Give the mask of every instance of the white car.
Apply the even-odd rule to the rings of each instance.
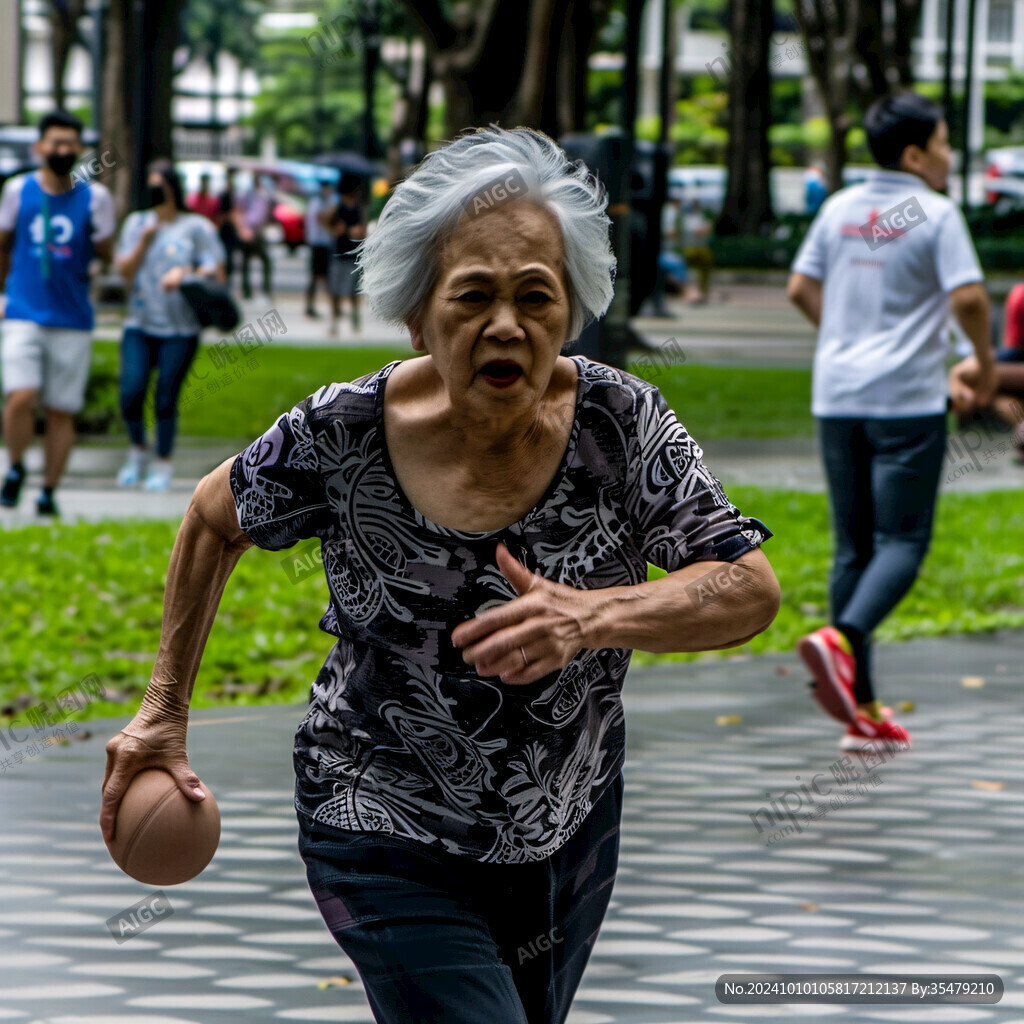
[[[1006,213],[1024,206],[1024,146],[990,149],[985,155],[986,170],[985,175],[985,196],[988,203],[993,205],[997,214]]]

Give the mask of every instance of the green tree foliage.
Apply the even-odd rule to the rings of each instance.
[[[361,43],[355,36],[323,52],[312,28],[262,31],[259,43],[259,66],[262,70],[260,92],[255,100],[255,110],[250,122],[260,134],[272,135],[276,139],[278,151],[283,157],[300,158],[323,152],[360,149],[362,136],[363,97]],[[387,137],[395,92],[393,84],[386,75],[379,75],[375,92],[375,123],[379,137]]]

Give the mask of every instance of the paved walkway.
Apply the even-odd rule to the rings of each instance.
[[[243,438],[234,444],[186,439],[176,454],[176,479],[169,493],[147,493],[139,489],[121,489],[113,482],[124,455],[122,448],[82,446],[73,450],[68,471],[57,495],[63,523],[96,522],[107,520],[181,519],[199,479],[248,443]],[[720,439],[703,442],[706,463],[725,486],[748,485],[823,493],[825,486],[820,456],[813,439],[788,439],[753,441]],[[942,492],[967,493],[1024,488],[1024,467],[1015,461],[1005,437],[997,431],[980,429],[954,436],[947,447],[947,460],[940,488]],[[0,528],[14,528],[51,522],[36,515],[34,505],[41,481],[42,453],[36,445],[25,456],[29,475],[17,510],[0,509]],[[0,453],[0,475],[7,470],[6,457]]]
[[[803,672],[792,655],[632,669],[625,684],[628,748],[621,867],[610,910],[571,1013],[569,1024],[694,1024],[699,1021],[812,1020],[1024,1023],[1024,953],[1021,848],[1024,796],[1020,693],[1024,632],[889,645],[877,652],[882,691],[891,702],[912,701],[916,710],[901,716],[913,735],[914,750],[875,766],[850,762],[861,777],[843,782],[837,728],[806,696]],[[136,937],[117,945],[104,922],[154,892],[120,873],[104,849],[96,821],[106,741],[126,719],[86,723],[89,738],[44,750],[3,771],[4,828],[0,837],[0,1021],[46,1024],[244,1024],[279,1021],[372,1021],[358,976],[334,943],[315,909],[296,850],[290,750],[300,706],[197,711],[188,737],[191,762],[218,798],[224,832],[213,863],[196,881],[163,889],[173,912]],[[998,1005],[722,1005],[713,986],[722,973],[809,972],[909,974],[995,973],[1007,992]],[[795,812],[773,823],[772,801]]]

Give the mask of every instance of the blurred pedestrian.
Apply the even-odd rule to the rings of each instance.
[[[219,196],[219,209],[216,220],[219,237],[225,253],[226,283],[231,286],[236,263],[235,257],[240,248],[239,227],[241,198],[236,182],[237,168],[230,166],[226,169],[225,189]]]
[[[332,337],[337,336],[342,309],[341,299],[347,299],[351,312],[353,334],[361,333],[356,252],[361,241],[365,239],[367,222],[365,209],[360,200],[362,179],[356,174],[343,174],[338,183],[339,197],[333,208],[329,223],[335,242],[335,253],[330,262],[329,282],[332,299],[332,316],[329,333]]]
[[[814,363],[812,412],[818,419],[836,541],[830,587],[831,625],[801,638],[797,649],[815,677],[814,694],[827,712],[848,725],[841,749],[907,748],[911,740],[905,729],[888,719],[875,695],[871,666],[871,635],[912,586],[929,546],[946,435],[948,319],[950,309],[974,345],[979,365],[973,400],[986,405],[997,387],[983,275],[959,207],[944,195],[951,153],[942,107],[910,91],[878,100],[867,112],[864,127],[878,167],[863,182],[839,191],[825,201],[795,258],[788,296],[819,330]]]
[[[262,264],[262,291],[256,298],[265,305],[271,301],[272,264],[267,248],[266,229],[273,220],[274,196],[274,181],[269,175],[259,175],[252,188],[242,197],[240,208],[240,218],[237,223],[242,267],[242,297],[248,299],[252,297],[249,274],[250,259],[255,258]]]
[[[804,175],[805,199],[805,210],[807,214],[812,215],[816,214],[827,196],[827,188],[823,165],[819,161],[815,161],[806,171]]]
[[[131,287],[128,314],[125,319],[121,347],[121,407],[131,443],[128,457],[117,478],[120,486],[133,486],[142,481],[146,490],[168,490],[172,481],[172,456],[176,429],[178,396],[197,349],[200,324],[180,289],[182,283],[195,273],[225,281],[224,250],[210,221],[186,210],[179,177],[169,161],[157,160],[148,167],[148,208],[130,214],[123,227],[117,249],[116,267]],[[157,373],[155,394],[156,458],[146,472],[149,456],[143,414],[150,378],[155,369]]]
[[[314,307],[317,282],[322,282],[329,295],[328,280],[328,270],[334,243],[334,236],[330,226],[330,218],[334,204],[333,199],[334,189],[330,181],[321,181],[319,193],[311,199],[307,207],[305,221],[305,240],[310,249],[310,276],[306,294],[306,315],[314,319],[318,316]]]
[[[6,287],[4,318],[2,326],[3,432],[10,465],[0,490],[0,506],[16,507],[25,475],[22,457],[35,432],[35,402],[40,393],[46,417],[44,479],[36,510],[45,516],[59,513],[53,497],[75,438],[73,417],[83,406],[91,359],[94,318],[89,296],[89,265],[94,256],[110,261],[116,224],[112,198],[104,185],[95,182],[75,184],[71,172],[82,151],[82,123],[70,114],[57,110],[42,117],[33,151],[43,160],[40,170],[8,179],[0,195],[0,288]]]
[[[682,254],[688,271],[697,274],[687,301],[694,305],[703,304],[709,300],[711,285],[711,275],[714,264],[713,254],[708,244],[713,224],[706,214],[698,199],[691,199],[682,209],[680,217],[680,236],[682,243]]]
[[[202,173],[199,178],[199,189],[188,197],[187,204],[189,210],[206,217],[213,223],[217,224],[221,206],[220,198],[210,191],[211,174],[207,173]]]
[[[1010,426],[1012,433],[1012,442],[1016,450],[1017,461],[1024,462],[1024,284],[1017,284],[1009,293],[1005,305],[1003,346],[995,352],[997,388],[990,404],[993,412]],[[980,364],[975,356],[968,356],[951,369],[949,376],[950,393],[956,410],[965,418],[980,408],[975,392],[980,378]]]

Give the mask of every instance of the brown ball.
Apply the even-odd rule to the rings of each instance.
[[[220,818],[218,806],[211,792],[202,785],[206,798],[201,802],[192,801],[179,789],[172,776],[162,769],[147,769],[138,773],[131,781],[118,809],[115,826],[115,839],[106,845],[115,863],[132,878],[149,885],[173,885],[193,879],[208,865],[217,848],[220,836]]]

